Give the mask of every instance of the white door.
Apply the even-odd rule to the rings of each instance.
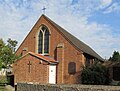
[[[52,84],[56,84],[56,65],[49,65],[49,83]]]

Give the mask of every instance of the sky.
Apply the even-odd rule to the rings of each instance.
[[[20,45],[26,36],[31,30],[32,28],[39,18],[43,13],[42,8],[46,7],[45,15],[72,34],[80,40],[87,44],[89,46],[97,52],[100,56],[104,58],[108,58],[112,55],[113,51],[119,51],[120,53],[120,0],[0,0],[0,38],[1,38],[5,41],[9,38],[13,39],[18,41],[18,46]]]

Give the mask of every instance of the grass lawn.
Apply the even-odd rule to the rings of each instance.
[[[5,91],[5,86],[0,86],[0,91]]]

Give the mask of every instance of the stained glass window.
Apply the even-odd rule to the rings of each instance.
[[[44,51],[45,53],[49,53],[49,31],[47,30],[45,31],[44,40]]]
[[[39,34],[39,38],[38,42],[39,40],[38,47],[38,53],[41,54],[42,54],[42,50],[43,46],[42,47],[43,43],[43,35],[42,31],[41,30]]]
[[[39,38],[38,42],[39,40],[38,45],[38,53],[43,54],[48,54],[49,52],[49,34],[50,36],[48,28],[44,25],[40,28],[39,37]]]

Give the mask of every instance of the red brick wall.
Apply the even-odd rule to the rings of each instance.
[[[48,71],[49,73],[48,68],[49,67],[46,62],[43,61],[41,65],[40,63],[40,59],[38,59],[30,55],[27,56],[16,62],[13,66],[14,70],[12,71],[14,71],[15,83],[22,82],[35,82],[44,83],[48,83]],[[28,66],[29,60],[31,64],[30,69],[30,73],[29,70],[29,64]]]
[[[64,68],[63,70],[64,66],[63,68],[64,64],[63,66],[64,62],[64,52],[63,54],[64,50],[64,47],[62,46],[57,46],[56,50],[56,54],[54,54],[58,57],[57,58],[56,60],[60,62],[59,63],[57,66],[57,76],[56,74],[57,78],[57,83],[63,83],[63,76]]]
[[[61,33],[48,22],[43,18],[45,17],[41,17],[40,19],[33,28],[32,30],[23,42],[22,44],[17,51],[16,54],[20,54],[24,48],[25,47],[29,48],[28,49],[27,53],[29,51],[35,52],[35,43],[36,33],[38,30],[41,24],[45,24],[47,26],[51,33],[50,38],[50,53],[49,55],[54,58],[56,58],[56,47],[57,49],[58,44],[62,43],[64,46],[62,50],[64,51],[62,53],[58,53],[59,55],[57,57],[62,57],[62,59],[60,63],[58,65],[57,74],[58,72],[57,77],[58,75],[57,79],[57,83],[77,83],[79,74],[82,69],[82,65],[83,66],[85,62],[83,61],[85,60],[84,55],[80,52],[82,51],[79,51],[69,42],[67,40]],[[74,75],[72,75],[68,74],[68,64],[69,62],[73,62],[73,60],[76,64],[76,72],[78,72]],[[38,77],[37,74],[40,74],[39,70],[34,69],[37,71],[34,76],[37,77]],[[25,74],[25,71],[18,69],[23,72],[20,74]],[[24,64],[24,62],[22,59],[20,63],[23,63]],[[20,79],[26,79],[21,77],[18,81],[20,81]],[[29,76],[28,80],[31,80]],[[22,69],[22,66],[26,67],[23,65],[22,65],[21,66]],[[30,60],[29,56],[28,59],[29,60]],[[17,75],[19,74],[18,72]],[[35,78],[38,79],[40,78]],[[62,65],[64,66],[61,66]]]

